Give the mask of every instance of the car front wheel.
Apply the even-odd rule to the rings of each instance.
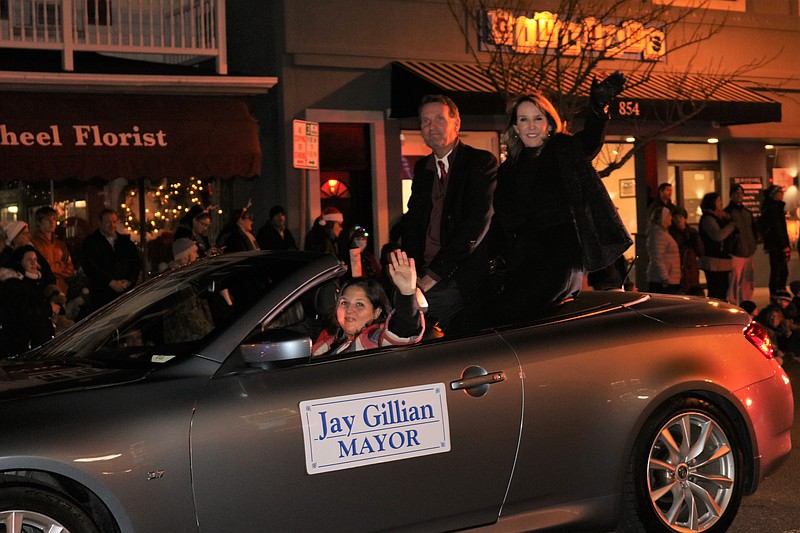
[[[82,511],[78,505],[70,499],[53,491],[37,487],[0,487],[0,533],[48,533],[52,532],[67,533],[98,533],[98,529],[88,515]]]
[[[668,403],[646,423],[636,443],[629,467],[624,489],[622,516],[618,532],[719,532],[727,530],[736,515],[742,496],[743,464],[743,454],[737,433],[723,412],[708,402],[694,398],[681,398]]]

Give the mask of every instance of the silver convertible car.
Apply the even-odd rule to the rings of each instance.
[[[310,347],[335,303],[337,279],[346,274],[334,257],[301,253],[262,252],[226,255],[199,261],[149,281],[39,349],[0,364],[0,532],[67,531],[73,533],[271,531],[446,531],[475,528],[501,532],[551,528],[656,532],[724,531],[733,521],[740,503],[789,454],[794,405],[788,377],[772,357],[768,335],[740,309],[707,299],[589,291],[574,300],[511,325],[489,324],[485,329],[453,337],[428,334],[419,344],[310,359]]]

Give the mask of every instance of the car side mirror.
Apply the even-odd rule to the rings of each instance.
[[[245,363],[266,368],[282,368],[293,364],[310,360],[312,344],[310,337],[301,333],[285,329],[263,330],[251,336],[239,346]]]

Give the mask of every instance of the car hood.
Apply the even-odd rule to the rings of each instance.
[[[84,389],[126,383],[142,379],[152,370],[146,367],[124,368],[109,368],[91,361],[66,360],[6,361],[0,362],[0,401],[37,395],[57,393],[75,389]]]

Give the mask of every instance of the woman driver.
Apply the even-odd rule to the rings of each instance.
[[[387,346],[414,344],[422,338],[424,331],[424,318],[419,309],[416,298],[416,272],[413,258],[408,258],[406,253],[400,250],[396,250],[391,253],[391,262],[388,266],[389,275],[397,290],[395,310],[392,310],[387,296],[379,281],[371,278],[353,278],[344,284],[337,299],[334,326],[323,331],[312,347],[313,356],[354,351]]]

